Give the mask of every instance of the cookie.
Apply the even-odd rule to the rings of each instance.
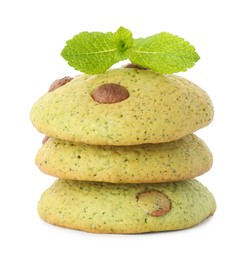
[[[40,170],[43,172],[59,178],[81,180],[106,182],[117,183],[152,183],[159,182],[178,181],[193,178],[206,172],[211,168],[213,159],[210,151],[204,142],[194,134],[190,134],[176,141],[167,143],[153,144],[146,144],[134,146],[96,146],[79,143],[75,143],[58,139],[51,138],[41,147],[36,156],[36,163]]]
[[[53,92],[48,93],[41,97],[32,107],[30,116],[33,124],[38,130],[46,135],[73,142],[80,142],[97,145],[113,145],[117,146],[136,145],[147,143],[155,143],[168,142],[176,140],[201,128],[206,126],[212,121],[214,112],[210,98],[203,90],[193,83],[181,77],[174,75],[162,75],[150,70],[141,70],[133,68],[121,68],[110,70],[104,73],[92,76],[86,79],[84,75],[80,76]]]
[[[38,211],[41,218],[47,222],[62,227],[96,233],[138,233],[185,229],[196,225],[208,217],[214,214],[216,207],[215,199],[211,193],[197,180],[156,184],[115,184],[96,182],[86,182],[80,181],[59,179],[48,189],[43,193],[38,204]]]

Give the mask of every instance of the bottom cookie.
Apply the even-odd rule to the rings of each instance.
[[[41,218],[48,223],[63,227],[95,233],[138,233],[153,232],[185,229],[196,225],[215,213],[216,207],[215,199],[208,189],[195,179],[186,181],[168,183],[152,184],[117,184],[57,179],[54,184],[43,193],[38,204],[38,211]]]

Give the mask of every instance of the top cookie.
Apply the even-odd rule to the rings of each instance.
[[[122,68],[108,71],[85,79],[85,75],[79,76],[60,88],[41,97],[33,106],[31,110],[31,121],[38,130],[46,135],[69,141],[80,142],[99,145],[136,145],[146,143],[157,143],[173,141],[208,125],[213,120],[213,107],[210,98],[203,90],[193,83],[181,77],[174,75],[162,75],[149,70],[141,70],[133,68]],[[123,87],[121,91],[128,92],[124,99],[115,103],[104,103],[101,100],[95,101],[95,90],[102,86],[110,85],[109,84]],[[101,98],[107,93],[102,94]],[[115,95],[114,91],[111,95]]]

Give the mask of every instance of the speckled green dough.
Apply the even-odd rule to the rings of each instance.
[[[199,223],[208,217],[214,214],[216,207],[215,199],[211,193],[201,183],[196,180],[192,180],[172,183],[152,184],[115,184],[66,180],[59,179],[48,189],[42,195],[38,205],[38,211],[41,218],[47,222],[56,225],[68,228],[97,233],[137,233],[161,231],[183,229],[191,227]],[[159,217],[150,216],[139,204],[138,194],[148,190],[153,190],[161,192],[167,196],[171,204],[171,210],[164,215]]]
[[[178,181],[193,178],[202,174],[211,168],[213,159],[210,151],[204,142],[194,134],[190,134],[176,141],[158,144],[148,144],[133,146],[97,146],[82,144],[51,138],[43,145],[37,154],[36,159],[36,164],[42,172],[61,178],[93,181],[97,181],[117,183],[147,183],[174,181]]]
[[[42,133],[64,140],[99,145],[114,145],[118,146],[127,145],[136,145],[146,143],[158,143],[176,140],[209,124],[213,118],[213,107],[209,96],[200,88],[191,82],[178,76],[172,75],[161,75],[149,70],[127,69],[123,68],[119,69],[110,70],[102,74],[92,76],[85,80],[85,75],[80,76],[53,92],[46,94],[37,101],[33,106],[31,112],[31,120],[34,126]],[[130,96],[125,100],[118,103],[110,104],[101,104],[93,100],[91,96],[92,91],[104,83],[112,83],[119,84],[127,88]]]

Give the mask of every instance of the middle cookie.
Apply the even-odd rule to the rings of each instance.
[[[133,146],[97,146],[71,142],[53,138],[49,138],[47,142],[41,147],[36,156],[36,163],[40,170],[45,173],[59,178],[90,181],[94,181],[116,183],[150,183],[180,181],[194,178],[206,172],[211,168],[213,159],[210,150],[204,142],[194,134],[190,134],[176,141],[158,144],[148,144]]]

